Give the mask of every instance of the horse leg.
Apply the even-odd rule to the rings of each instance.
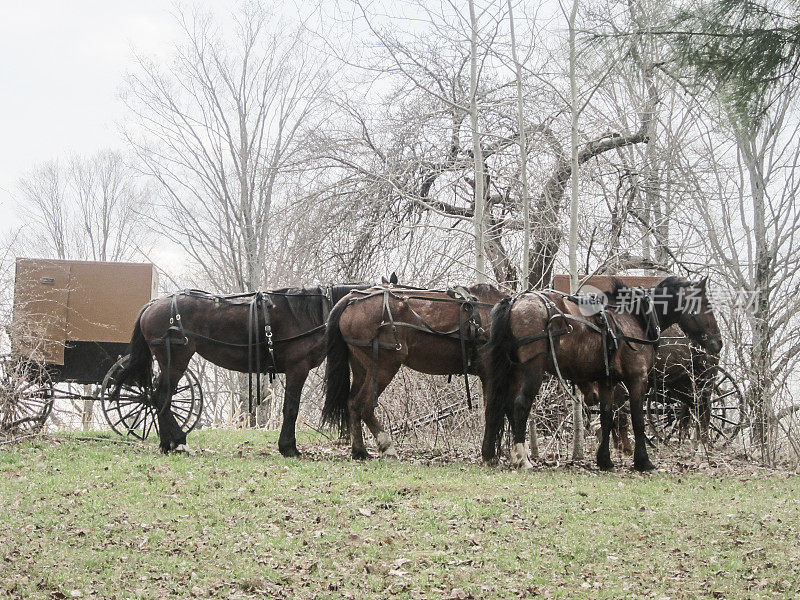
[[[616,414],[616,428],[620,443],[620,449],[623,455],[628,456],[633,456],[633,450],[629,435],[629,420],[628,416],[621,407],[620,407]]]
[[[701,376],[701,389],[698,402],[699,404],[699,424],[698,422],[700,440],[704,447],[708,449],[710,440],[711,401],[713,380],[709,381],[707,372]]]
[[[511,452],[511,459],[512,465],[518,468],[527,470],[532,468],[525,442],[528,422],[533,401],[538,394],[542,382],[543,376],[541,361],[536,360],[536,364],[532,364],[525,374],[525,378],[519,392],[514,399],[512,414],[513,416],[511,425],[513,438],[513,444]]]
[[[613,404],[613,387],[606,384],[598,384],[598,388],[601,422],[601,430],[602,434],[596,457],[596,461],[599,468],[603,470],[610,470],[614,468],[614,464],[611,459],[609,445],[612,429],[614,425]]]
[[[288,457],[300,456],[296,443],[296,424],[303,387],[309,372],[305,365],[301,364],[292,369],[287,369],[286,376],[286,383],[283,408],[283,421],[278,443],[279,450],[282,455]]]
[[[374,437],[379,451],[384,458],[390,458],[394,459],[398,458],[394,442],[389,434],[385,431],[375,415],[375,404],[373,395],[372,384],[368,388],[369,399],[363,405],[363,411],[362,415],[365,423]],[[384,363],[379,373],[377,393],[378,398],[396,374],[400,367],[400,364],[388,364]]]
[[[635,443],[634,452],[634,468],[639,471],[646,471],[655,469],[648,456],[643,405],[643,401],[647,384],[647,378],[643,376],[635,379],[631,379],[625,382],[629,392],[630,401],[631,419],[634,432]]]
[[[352,457],[357,460],[365,460],[371,458],[365,447],[363,436],[362,423],[365,404],[372,401],[372,364],[371,355],[359,361],[359,353],[353,352],[351,355],[352,381],[350,395],[348,399],[348,410]]]
[[[164,454],[175,450],[185,450],[186,440],[186,433],[182,431],[171,409],[171,400],[194,352],[193,348],[186,346],[177,349],[173,349],[167,378],[165,376],[166,356],[155,355],[161,369],[153,394],[153,404],[156,410],[159,428],[160,448]]]
[[[626,396],[623,390],[622,386],[615,386],[613,398],[615,419],[614,426],[614,434],[616,447],[624,456],[631,456],[633,452],[629,436],[629,421],[628,416],[625,412],[624,407]]]

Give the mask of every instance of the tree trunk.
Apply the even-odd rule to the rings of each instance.
[[[469,0],[469,7],[471,31],[470,78],[470,117],[475,174],[474,193],[474,200],[475,204],[473,220],[475,233],[475,281],[480,282],[486,282],[484,231],[485,226],[484,219],[485,206],[484,189],[484,162],[479,127],[477,97],[478,76],[477,71],[477,40],[478,26],[475,11],[474,0]]]
[[[530,195],[527,174],[527,138],[525,128],[522,81],[522,67],[518,58],[516,43],[512,1],[508,0],[508,5],[512,59],[515,67],[517,99],[517,125],[519,132],[518,138],[520,155],[520,169],[522,188],[523,227],[523,255],[519,287],[525,289],[528,285],[531,264],[530,255],[530,238],[531,234],[530,211]],[[531,437],[531,452],[533,453],[534,443]],[[535,422],[532,429],[535,433]]]
[[[94,404],[96,397],[99,392],[99,387],[95,390],[92,389],[93,386],[87,384],[82,386],[83,390],[84,398],[82,402],[81,422],[83,432],[92,429],[93,423],[93,414]]]
[[[569,21],[569,68],[571,99],[571,190],[570,213],[569,252],[570,291],[575,294],[578,286],[577,263],[578,221],[578,195],[579,191],[578,170],[578,124],[579,112],[576,73],[576,50],[575,46],[576,30],[576,18],[579,1],[573,0]],[[573,401],[573,421],[574,425],[572,459],[581,462],[584,458],[584,431],[583,404],[580,392],[576,392]]]
[[[753,209],[754,227],[754,258],[755,268],[752,281],[752,290],[754,294],[753,311],[749,317],[752,334],[751,358],[751,381],[747,391],[747,402],[753,416],[752,434],[753,442],[761,448],[763,458],[768,460],[768,427],[771,413],[772,365],[772,351],[769,330],[771,312],[770,299],[770,291],[772,283],[772,263],[767,236],[766,217],[765,186],[763,164],[763,156],[756,148],[754,134],[748,132],[736,137],[748,172]]]

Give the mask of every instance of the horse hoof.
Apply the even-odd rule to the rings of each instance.
[[[193,453],[192,452],[186,444],[180,444],[176,446],[175,446],[173,450],[176,453],[190,455]]]
[[[649,459],[645,461],[636,463],[634,465],[635,470],[642,472],[654,471],[656,467],[655,467]]]
[[[528,457],[528,454],[524,444],[519,443],[514,445],[511,451],[511,462],[514,467],[521,470],[529,470],[534,468]]]
[[[366,450],[352,450],[352,458],[355,460],[364,461],[372,458]]]
[[[600,469],[604,471],[612,471],[615,467],[614,462],[609,459],[605,460],[597,460],[597,464]]]
[[[482,464],[484,467],[493,468],[498,466],[499,464],[499,459],[496,457],[491,457],[487,458],[483,458],[482,460]]]
[[[391,438],[387,432],[381,431],[376,437],[377,446],[380,453],[383,454],[390,452],[394,452],[394,444]]]
[[[295,447],[293,448],[278,448],[281,455],[287,458],[298,458],[301,456],[301,452]]]

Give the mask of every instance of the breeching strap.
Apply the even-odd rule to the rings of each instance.
[[[408,299],[415,298],[432,302],[456,302],[459,306],[459,326],[451,331],[437,331],[420,315],[409,306],[410,312],[415,315],[422,325],[395,321],[391,311],[390,298],[400,298],[393,293],[394,289],[418,289],[404,286],[397,288],[382,288],[374,291],[362,292],[361,296],[350,301],[355,302],[380,295],[382,296],[382,322],[377,328],[373,337],[368,340],[351,339],[345,338],[346,343],[362,347],[372,347],[372,371],[373,407],[378,405],[378,373],[380,349],[397,351],[401,349],[396,327],[401,326],[417,330],[429,334],[446,337],[457,337],[460,345],[462,362],[462,372],[464,376],[468,407],[472,410],[472,403],[468,375],[470,360],[467,343],[474,344],[482,332],[477,311],[477,305],[487,305],[472,298],[466,290],[456,289],[448,291],[450,298],[423,297],[410,295]],[[390,326],[395,343],[379,341],[380,332],[385,326]],[[465,310],[473,310],[469,318],[465,320]]]

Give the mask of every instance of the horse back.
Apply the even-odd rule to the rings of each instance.
[[[395,361],[418,371],[431,374],[456,374],[462,372],[463,367],[461,343],[457,333],[461,327],[466,331],[466,324],[471,316],[463,307],[444,292],[429,290],[405,290],[401,288],[375,289],[351,293],[341,301],[348,304],[340,317],[339,326],[342,335],[355,350],[371,356],[373,340],[377,340],[381,345],[380,353],[391,352]],[[491,306],[476,306],[482,327],[488,327]],[[467,351],[472,355],[474,348],[474,341],[467,341]]]

